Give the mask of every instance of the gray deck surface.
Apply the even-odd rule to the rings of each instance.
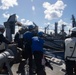
[[[50,52],[46,52],[46,53],[49,53],[47,54],[48,57],[47,58],[50,61],[50,63],[53,66],[53,70],[50,69],[51,68],[45,67],[45,70],[46,70],[46,75],[65,75],[65,64],[64,62],[63,59],[59,59],[62,55],[61,52],[60,53],[58,53],[58,56],[56,54],[55,55],[52,55]],[[25,70],[23,70],[23,67],[20,68],[20,70],[21,72],[18,72],[19,69],[19,65],[20,63],[17,63],[13,65],[11,69],[13,73],[13,75],[27,75],[24,73]],[[56,55],[57,57],[54,57]],[[23,63],[22,66],[24,66]],[[57,57],[59,57],[58,59]],[[60,54],[61,54],[61,55]],[[60,55],[60,56],[59,55]]]
[[[53,69],[54,70],[52,70],[47,67],[46,68],[46,74],[49,75],[64,75],[66,73],[60,70],[63,69],[57,65],[53,64],[52,63]],[[14,64],[12,68],[13,75],[24,75],[26,74],[18,73],[17,74],[19,64]]]
[[[51,70],[51,69],[47,67],[45,68],[46,72],[47,75],[64,75],[65,73],[65,72],[61,70],[66,68],[63,66],[65,66],[63,62],[62,65],[57,65],[59,64],[53,63],[51,62],[52,67],[53,65],[53,70]],[[24,71],[17,73],[19,66],[20,63],[16,63],[18,64],[14,64],[11,69],[12,69],[13,75],[27,75],[22,72]],[[21,70],[22,70],[22,69],[21,68]]]

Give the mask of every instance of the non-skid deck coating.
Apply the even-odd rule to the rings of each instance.
[[[45,68],[46,70],[46,75],[64,75],[65,73],[66,72],[62,71],[63,67],[60,66],[52,63],[50,64],[53,66],[53,70],[51,70],[51,69],[47,67]],[[23,72],[25,71],[18,72],[19,63],[15,64],[14,64],[12,68],[11,67],[13,74],[14,75],[27,75]]]
[[[48,58],[48,57],[46,58],[52,62],[49,63],[53,66],[53,70],[51,70],[51,69],[47,67],[45,68],[46,72],[46,75],[65,75],[65,66],[64,61],[61,60],[63,59],[59,59],[55,57],[54,57],[50,55],[52,54],[48,55],[48,56],[52,58]],[[18,72],[20,63],[16,63],[18,64],[14,64],[11,69],[12,69],[13,75],[27,75],[24,73],[25,69],[24,71],[23,67],[20,69],[20,72]],[[23,64],[22,64],[22,66],[25,66]],[[59,53],[57,54],[59,55]],[[61,56],[59,56],[59,57],[60,57]],[[63,70],[64,70],[64,71],[63,72]]]

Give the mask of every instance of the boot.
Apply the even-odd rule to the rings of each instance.
[[[46,72],[44,70],[40,70],[42,71],[37,72],[37,75],[46,75]]]

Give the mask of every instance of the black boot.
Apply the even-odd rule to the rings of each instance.
[[[46,75],[46,72],[44,70],[40,70],[42,71],[37,72],[37,75]]]

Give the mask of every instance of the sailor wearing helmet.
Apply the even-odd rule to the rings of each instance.
[[[70,36],[70,38],[65,39],[65,58],[66,70],[66,74],[69,75],[75,75],[73,73],[75,73],[75,74],[76,75],[76,31],[76,27],[74,27],[69,31],[71,31]]]

